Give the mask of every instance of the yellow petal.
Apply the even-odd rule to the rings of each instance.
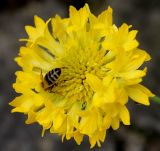
[[[120,75],[118,76],[122,77],[127,80],[129,79],[133,79],[140,78],[146,75],[146,72],[141,70],[134,70],[136,71],[131,71],[118,74]]]
[[[34,122],[36,122],[36,113],[32,111],[31,110],[28,114],[28,118],[25,122],[26,124],[30,124]]]
[[[82,134],[77,131],[74,135],[74,138],[78,145],[80,145],[83,139],[83,134]]]
[[[28,111],[32,108],[33,104],[33,100],[32,99],[27,97],[28,96],[22,95],[18,97],[16,97],[11,103],[10,101],[10,105],[15,107],[16,108],[12,109],[12,112],[20,112],[25,113],[30,112]]]
[[[35,26],[40,30],[38,31],[43,31],[46,26],[46,24],[39,16],[35,15],[34,18]]]
[[[108,27],[112,25],[112,8],[110,7],[108,7],[108,9],[100,14],[98,17],[98,20],[106,25],[104,26],[107,27]]]
[[[120,123],[118,118],[116,117],[112,119],[112,121],[111,125],[114,131],[115,130],[119,128],[119,123]]]
[[[71,21],[73,25],[75,25],[80,28],[81,27],[83,27],[87,22],[87,20],[89,16],[90,11],[89,13],[89,8],[87,4],[85,6],[78,11],[72,6],[70,6],[69,12]]]
[[[149,98],[150,96],[154,96],[150,93],[148,93],[150,92],[145,90],[147,89],[145,89],[141,86],[137,84],[137,85],[132,86],[128,87],[126,88],[128,89],[126,89],[130,98],[139,103],[146,105],[150,105]]]
[[[123,88],[118,88],[120,89],[116,90],[117,96],[116,94],[116,98],[117,102],[118,102],[123,105],[127,103],[128,99],[128,95],[125,89]]]
[[[120,119],[122,120],[123,124],[128,125],[130,125],[130,117],[129,112],[127,108],[128,107],[122,106],[120,112]]]
[[[53,123],[54,123],[53,126],[55,130],[59,129],[66,117],[64,114],[65,113],[57,112],[54,116],[57,118],[54,118]]]
[[[98,91],[100,91],[102,86],[102,83],[100,79],[96,76],[92,74],[87,74],[86,76],[86,80],[87,82],[90,86],[95,92]]]

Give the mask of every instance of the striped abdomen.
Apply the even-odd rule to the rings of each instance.
[[[48,86],[50,86],[54,84],[57,79],[58,79],[61,74],[61,69],[60,68],[57,68],[53,69],[46,74],[44,78],[44,79],[48,84]]]

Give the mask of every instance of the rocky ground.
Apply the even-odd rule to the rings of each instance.
[[[12,88],[12,84],[15,80],[15,71],[19,69],[15,62],[13,61],[19,50],[20,45],[23,45],[17,40],[26,36],[24,29],[24,25],[30,24],[33,25],[33,16],[36,14],[40,16],[44,19],[46,19],[56,14],[63,16],[67,16],[68,13],[67,9],[69,4],[74,4],[77,8],[83,5],[85,2],[89,2],[93,13],[97,14],[109,5],[114,9],[114,19],[117,25],[119,25],[125,22],[133,25],[133,27],[139,30],[138,39],[141,43],[140,47],[147,50],[151,55],[153,59],[148,65],[148,75],[144,83],[155,93],[160,96],[160,69],[159,71],[160,60],[160,0],[154,0],[151,1],[147,0],[86,0],[88,1],[80,0],[38,0],[21,1],[15,0],[8,0],[1,2],[0,13],[0,151],[75,151],[89,151],[88,141],[84,141],[81,146],[77,146],[73,141],[65,141],[62,145],[60,137],[47,133],[43,139],[41,136],[41,128],[37,124],[25,125],[25,117],[22,115],[17,113],[13,114],[10,113],[11,108],[7,104],[17,95]],[[111,131],[107,134],[107,138],[101,148],[94,148],[93,151],[160,151],[160,105],[152,102],[150,107],[146,107],[129,103],[129,107],[131,111],[131,119],[132,126],[123,126],[117,131]],[[77,1],[81,1],[78,5]]]

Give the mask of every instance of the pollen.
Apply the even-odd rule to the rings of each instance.
[[[93,89],[90,87],[86,80],[86,75],[90,73],[90,74],[94,74],[101,79],[103,79],[103,78],[107,73],[106,71],[102,70],[104,68],[105,62],[101,61],[106,57],[103,50],[100,51],[95,49],[93,50],[92,48],[92,52],[89,51],[90,47],[91,46],[87,45],[87,40],[85,45],[86,45],[85,49],[79,48],[81,49],[69,49],[67,53],[66,51],[66,56],[61,58],[58,61],[62,69],[62,73],[59,80],[57,81],[57,85],[53,89],[54,92],[59,94],[65,97],[70,100],[70,99],[82,101],[82,102],[87,101],[87,102],[91,101],[94,93]],[[95,53],[93,56],[93,51],[95,51]],[[77,44],[78,48],[79,44]],[[101,44],[102,43],[98,44],[101,45]],[[102,62],[101,64],[99,63]]]

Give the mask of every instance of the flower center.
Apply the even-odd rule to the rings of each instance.
[[[82,101],[89,101],[91,98],[93,94],[93,91],[87,83],[86,80],[86,73],[93,72],[95,72],[95,69],[92,69],[86,65],[82,64],[78,66],[77,67],[75,62],[71,63],[67,62],[64,61],[64,65],[65,65],[62,69],[62,73],[58,81],[57,82],[57,86],[54,88],[53,89],[55,92],[64,96],[67,98]]]
[[[86,80],[86,74],[90,73],[95,75],[101,79],[106,75],[106,70],[104,66],[105,64],[106,58],[105,60],[106,55],[105,51],[97,51],[93,52],[85,50],[80,50],[76,51],[72,51],[64,54],[62,58],[59,58],[56,60],[61,66],[62,73],[57,82],[57,85],[53,88],[53,92],[57,93],[67,98],[68,99],[72,99],[78,101],[87,101],[87,102],[91,100],[94,93],[92,89],[88,84]]]

